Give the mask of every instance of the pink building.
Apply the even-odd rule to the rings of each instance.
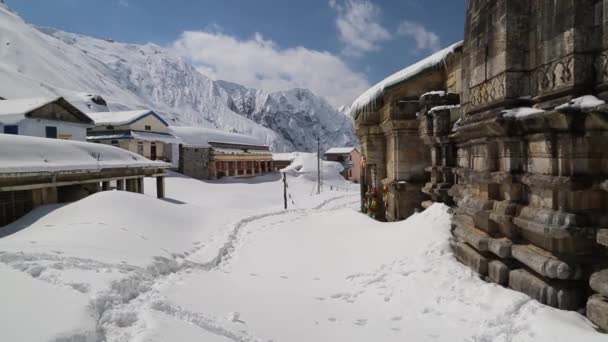
[[[327,161],[333,161],[341,163],[344,167],[342,174],[344,178],[355,183],[359,183],[361,175],[361,154],[357,148],[353,147],[341,147],[337,148],[332,148],[325,152],[324,156]]]

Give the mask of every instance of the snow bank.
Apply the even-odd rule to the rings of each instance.
[[[0,251],[13,252],[25,251],[36,254],[53,254],[53,251],[60,251],[63,256],[91,259],[107,263],[123,263],[144,267],[154,262],[155,257],[172,259],[196,250],[195,242],[203,240],[220,232],[221,222],[228,222],[208,216],[197,207],[175,204],[134,193],[118,191],[96,193],[82,200],[57,209],[44,216],[33,218],[44,212],[34,211],[23,220],[35,221],[29,227],[14,234],[0,239]],[[22,222],[18,221],[2,229],[2,231],[11,230]]]
[[[450,46],[414,64],[405,68],[398,72],[388,77],[371,88],[369,89],[353,102],[350,108],[350,116],[355,117],[360,110],[368,110],[370,106],[372,106],[374,101],[384,93],[385,89],[399,83],[409,79],[426,70],[437,66],[444,62],[446,58],[452,54],[457,49],[462,46],[463,42],[461,41]]]
[[[258,146],[265,146],[264,142],[254,137],[241,134],[225,132],[218,130],[200,127],[189,127],[171,126],[170,131],[187,145],[203,147],[208,147],[210,143],[219,143],[243,145]]]
[[[581,111],[585,112],[590,111],[601,105],[605,104],[605,101],[601,100],[596,97],[592,95],[584,95],[586,96],[579,97],[572,100],[555,108],[556,110],[561,111]]]
[[[295,157],[291,165],[281,170],[281,172],[287,173],[289,175],[298,177],[303,176],[310,180],[316,180],[317,178],[319,168],[317,155],[310,153],[294,153]],[[321,161],[321,170],[323,178],[327,180],[334,180],[345,179],[339,174],[345,169],[340,163],[322,160]]]
[[[82,142],[13,135],[0,134],[0,174],[23,172],[51,172],[76,170],[99,171],[106,168],[121,167],[153,167],[162,168],[169,167],[169,164],[157,161],[151,161],[137,154],[115,147],[105,145]]]

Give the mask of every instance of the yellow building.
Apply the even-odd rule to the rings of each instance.
[[[93,113],[87,114],[95,121],[95,127],[88,130],[87,135],[87,141],[115,146],[138,154],[152,160],[172,161],[172,151],[171,144],[177,143],[177,139],[169,132],[168,125],[159,115],[150,110],[138,110],[136,111],[112,112],[105,112]]]

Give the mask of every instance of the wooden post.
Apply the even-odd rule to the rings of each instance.
[[[283,173],[283,177],[284,193],[283,195],[284,199],[284,208],[286,211],[288,207],[287,200],[287,182],[286,173]]]
[[[157,198],[161,199],[164,198],[165,198],[165,184],[164,179],[165,181],[165,177],[157,177],[156,180]]]

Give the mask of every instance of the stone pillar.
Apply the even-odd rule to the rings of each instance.
[[[413,214],[420,207],[422,202],[427,198],[421,191],[428,178],[425,168],[431,165],[430,158],[430,151],[423,143],[419,136],[416,122],[412,120],[412,129],[392,130],[386,134],[387,155],[387,177],[384,182],[388,192],[386,195],[387,199],[386,218],[389,221],[397,221],[405,219]]]
[[[121,191],[125,191],[125,181],[124,179],[120,179],[116,181],[117,185],[117,190]]]
[[[157,196],[159,199],[165,198],[165,177],[161,176],[156,178],[156,182]]]

